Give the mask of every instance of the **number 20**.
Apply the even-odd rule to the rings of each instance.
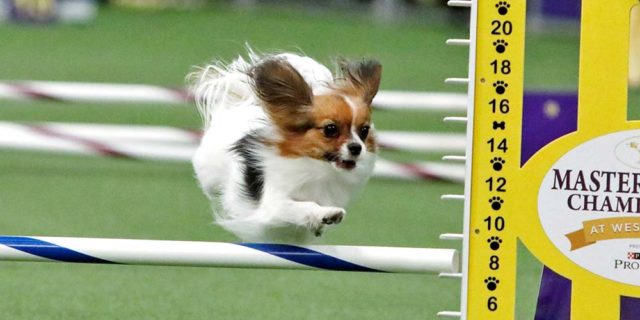
[[[493,29],[491,33],[493,35],[500,35],[504,34],[505,35],[510,35],[512,32],[512,28],[513,30],[512,24],[510,21],[506,21],[502,22],[498,20],[494,20],[490,23],[493,27]]]

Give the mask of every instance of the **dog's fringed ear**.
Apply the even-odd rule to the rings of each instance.
[[[340,60],[338,63],[340,69],[343,76],[351,88],[344,88],[347,89],[352,89],[357,91],[359,95],[361,95],[365,103],[371,105],[373,99],[377,93],[379,88],[381,78],[382,66],[377,60],[367,60],[355,61]]]
[[[250,71],[250,75],[253,81],[253,88],[257,97],[263,102],[266,110],[273,121],[287,129],[291,129],[300,128],[308,123],[307,113],[312,103],[313,95],[312,90],[301,75],[291,64],[284,60],[275,58],[263,61],[258,64]]]

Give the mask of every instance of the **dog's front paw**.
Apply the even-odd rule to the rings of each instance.
[[[344,216],[346,213],[344,209],[338,208],[332,208],[330,209],[335,209],[331,212],[330,212],[323,217],[322,218],[322,223],[328,225],[334,224],[338,224],[343,220]]]
[[[313,232],[316,237],[321,237],[324,231],[324,227],[327,225],[337,224],[341,222],[346,214],[346,212],[344,209],[336,207],[323,207],[321,211],[318,215],[316,221],[312,225],[311,231]]]

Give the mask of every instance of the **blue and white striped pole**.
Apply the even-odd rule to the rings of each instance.
[[[425,273],[458,272],[459,262],[457,250],[450,249],[408,248],[359,246],[299,246],[279,244],[202,242],[185,241],[111,239],[50,237],[0,236],[0,261],[66,262],[71,263],[89,263],[135,265],[196,266],[205,267],[258,268],[295,269],[403,273]]]

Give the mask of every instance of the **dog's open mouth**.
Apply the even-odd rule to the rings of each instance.
[[[339,168],[347,170],[351,170],[355,168],[357,164],[358,163],[354,160],[349,160],[343,159],[336,153],[327,153],[323,156],[326,161],[335,163],[335,166]]]
[[[342,160],[340,159],[336,161],[336,166],[343,169],[350,170],[355,168],[356,166],[356,161],[350,160]]]

